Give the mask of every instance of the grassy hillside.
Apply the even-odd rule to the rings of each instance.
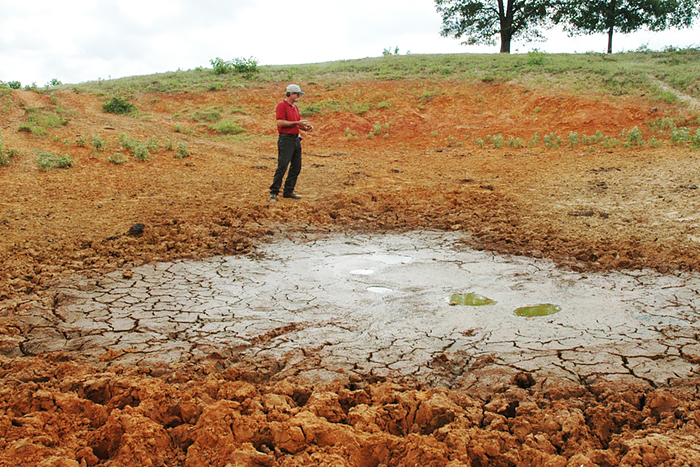
[[[700,99],[700,48],[684,49],[669,49],[663,52],[643,51],[613,54],[550,54],[535,52],[524,54],[483,54],[399,55],[311,64],[263,66],[257,68],[257,72],[215,74],[211,68],[198,68],[194,70],[169,72],[157,74],[50,87],[46,91],[68,87],[78,92],[127,95],[138,92],[199,92],[254,85],[255,83],[292,81],[330,86],[337,82],[364,80],[441,79],[492,82],[516,80],[525,84],[534,83],[555,87],[565,86],[577,92],[646,95],[656,99],[672,102],[678,97],[660,85],[665,84],[677,91]]]

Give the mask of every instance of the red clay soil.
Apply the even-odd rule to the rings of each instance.
[[[304,166],[297,188],[303,199],[268,204],[268,189],[276,163],[276,133],[273,110],[287,83],[254,84],[240,89],[192,94],[138,94],[133,98],[141,113],[127,116],[104,113],[100,97],[65,90],[46,95],[17,90],[0,103],[0,124],[5,147],[19,150],[9,166],[0,167],[0,355],[21,333],[6,320],[38,304],[50,307],[56,295],[51,286],[65,274],[128,270],[145,262],[226,254],[254,254],[257,243],[306,232],[371,232],[434,229],[465,231],[470,247],[550,259],[576,271],[651,268],[664,272],[699,269],[700,151],[670,144],[667,136],[652,131],[648,121],[689,116],[685,108],[627,97],[582,95],[503,84],[403,80],[387,82],[300,83],[315,131],[304,138]],[[584,385],[520,375],[507,382],[485,373],[470,391],[377,381],[312,384],[275,378],[269,369],[233,369],[210,363],[185,362],[167,372],[115,367],[67,352],[33,357],[0,356],[0,465],[261,466],[700,465],[700,407],[697,374],[662,388],[605,381]],[[40,135],[17,131],[37,108],[55,112],[59,107],[69,122]],[[598,132],[626,143],[620,132],[640,128],[645,146],[603,143],[567,145],[570,132],[589,137]],[[161,145],[146,162],[137,161],[119,146],[119,133],[143,141],[156,135]],[[229,138],[216,133],[205,118],[213,110],[244,127],[244,134]],[[71,169],[39,170],[35,149],[74,157]],[[106,141],[106,150],[95,154],[90,146],[92,134]],[[564,140],[559,148],[547,147],[542,140],[553,132]],[[190,157],[174,158],[179,142],[186,142]],[[106,161],[118,151],[128,157],[123,165]],[[143,236],[128,235],[130,226],[144,223]],[[76,145],[82,135],[88,147]]]

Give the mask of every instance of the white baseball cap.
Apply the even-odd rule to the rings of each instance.
[[[296,93],[301,95],[305,94],[298,85],[294,84],[291,84],[287,86],[286,91],[288,93]]]

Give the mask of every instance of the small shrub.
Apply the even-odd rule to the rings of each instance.
[[[695,135],[691,137],[690,143],[692,148],[696,149],[700,149],[700,128],[699,128],[697,129],[696,130]]]
[[[234,58],[231,62],[233,67],[237,72],[242,73],[248,73],[257,71],[258,60],[251,56],[252,57],[246,58]]]
[[[184,142],[178,142],[178,150],[175,155],[175,157],[180,159],[185,158],[190,156],[190,154],[187,148],[187,144]]]
[[[132,103],[122,98],[118,97],[113,97],[110,101],[106,102],[103,106],[103,111],[109,113],[120,114],[128,114],[138,110],[136,106]]]
[[[218,75],[219,74],[224,74],[230,72],[233,68],[232,64],[218,57],[214,58],[216,59],[211,59],[210,62],[213,68],[214,73]]]
[[[601,141],[601,145],[605,148],[614,148],[619,146],[621,142],[616,138],[606,138]]]
[[[7,84],[11,89],[15,90],[19,90],[23,87],[22,86],[20,81],[9,81]]]
[[[182,126],[178,123],[177,122],[174,126],[173,131],[176,132],[182,132]]]
[[[153,136],[147,140],[146,145],[149,151],[156,152],[158,152],[160,148],[160,143],[157,137]]]
[[[537,66],[544,64],[545,54],[535,49],[527,53],[527,61],[528,65]]]
[[[75,145],[79,147],[87,147],[87,141],[85,137],[81,135],[77,137],[75,141]]]
[[[73,159],[70,155],[66,154],[59,156],[53,154],[45,151],[38,151],[37,163],[41,170],[48,170],[56,168],[67,168],[71,167],[74,163]]]
[[[47,87],[52,86],[57,86],[62,84],[63,83],[59,80],[55,78],[51,79],[47,84]]]
[[[549,135],[545,135],[543,139],[543,142],[546,147],[551,148],[558,148],[561,146],[562,142],[562,138],[558,136],[554,133],[550,133]]]
[[[173,150],[173,142],[171,139],[167,139],[165,143],[165,150]]]
[[[605,137],[599,129],[594,136],[586,136],[584,135],[582,139],[583,144],[590,145],[596,144],[597,143],[605,138]]]
[[[140,161],[148,161],[150,158],[150,153],[147,147],[143,144],[137,142],[132,149],[134,158]]]
[[[121,148],[125,150],[132,151],[136,148],[136,146],[140,144],[138,140],[132,137],[130,137],[124,133],[120,133],[118,136],[118,140]]]
[[[540,140],[540,136],[539,133],[535,132],[529,144],[530,147],[534,147],[538,145]]]
[[[5,148],[4,143],[1,138],[0,141],[0,166],[6,166],[10,164],[10,160],[9,156],[5,152]]]
[[[371,110],[371,104],[365,103],[353,103],[348,110],[352,113],[358,115],[362,116],[363,115],[367,112]]]
[[[492,143],[495,149],[496,148],[501,148],[503,145],[504,139],[502,135],[500,134],[496,135],[492,138]]]
[[[126,158],[123,154],[119,153],[115,153],[107,158],[107,161],[116,165],[120,165],[126,162]]]
[[[384,136],[388,138],[389,130],[391,124],[392,123],[388,122],[382,125],[381,123],[377,122],[369,133],[368,132],[367,138],[372,138],[372,137],[380,135],[384,130]]]
[[[508,146],[514,148],[518,149],[523,147],[523,143],[521,139],[519,138],[509,137],[508,144]]]
[[[479,138],[478,137],[475,141],[477,145],[481,148],[483,148],[485,147],[485,143],[483,139]]]
[[[357,136],[356,131],[352,130],[348,127],[345,128],[345,133],[346,139],[350,139],[349,140],[353,139],[357,139]]]
[[[643,136],[640,129],[636,125],[633,129],[628,132],[623,131],[623,135],[621,135],[622,139],[626,139],[625,146],[628,147],[641,147],[645,145],[644,141]]]
[[[663,142],[655,139],[655,138],[652,137],[649,141],[649,143],[650,147],[655,148],[657,148],[663,146]]]
[[[199,121],[218,122],[221,118],[221,114],[219,109],[213,108],[209,109],[195,112],[192,116],[193,120]]]
[[[106,149],[106,142],[98,135],[92,135],[91,138],[91,142],[94,152],[98,152],[102,151]]]
[[[573,149],[574,148],[580,143],[580,139],[578,133],[573,131],[569,133],[568,142],[568,147]]]
[[[390,108],[391,106],[391,104],[386,102],[381,102],[377,104],[377,109],[381,109]]]
[[[258,60],[253,57],[245,58],[235,58],[230,61],[226,61],[218,57],[209,61],[213,68],[214,74],[223,74],[235,71],[242,73],[256,72],[257,70]]]
[[[672,144],[677,146],[684,145],[690,141],[691,137],[690,130],[686,127],[679,128],[673,128],[670,141]]]
[[[234,134],[238,134],[244,132],[244,129],[236,122],[232,120],[223,120],[211,126],[210,128],[218,133],[223,134],[229,135]]]

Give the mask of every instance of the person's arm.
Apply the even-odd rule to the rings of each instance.
[[[281,119],[277,119],[277,125],[280,127],[292,127],[298,125],[301,130],[308,131],[313,131],[313,126],[307,120],[291,121]]]

